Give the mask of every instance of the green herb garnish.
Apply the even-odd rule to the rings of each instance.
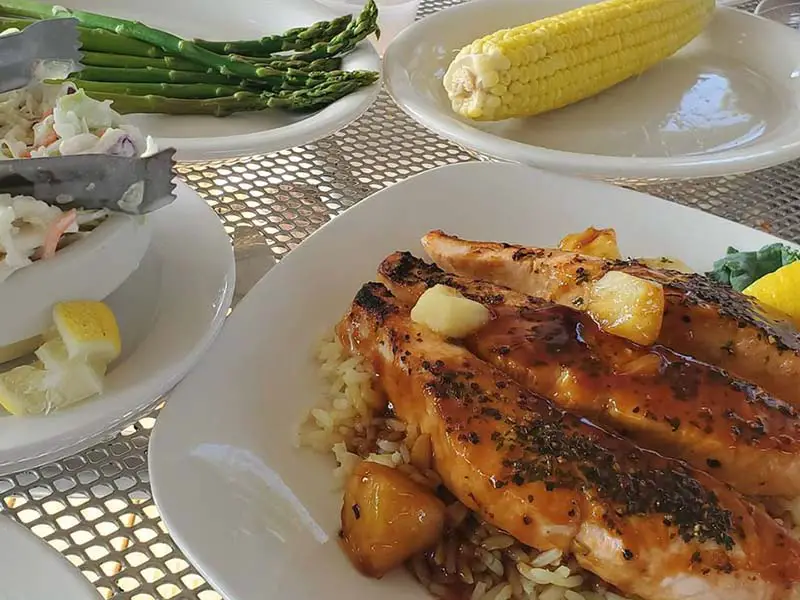
[[[743,252],[732,247],[728,247],[726,256],[716,261],[712,271],[708,273],[711,278],[729,286],[740,292],[762,277],[800,259],[800,252],[779,243],[774,243],[763,247],[756,251]]]

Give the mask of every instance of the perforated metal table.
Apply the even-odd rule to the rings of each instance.
[[[0,479],[3,511],[33,530],[79,567],[104,597],[143,600],[175,598],[218,599],[219,595],[197,574],[165,530],[151,496],[146,455],[149,436],[158,410],[86,451],[53,464]],[[181,165],[178,172],[214,206],[229,232],[245,224],[261,228],[279,259],[325,222],[373,192],[416,173],[439,166],[479,159],[411,122],[383,92],[375,106],[357,122],[337,134],[315,144],[229,164]],[[784,238],[800,241],[800,161],[746,175],[668,184],[631,183],[637,189],[769,231]],[[420,16],[445,8],[459,0],[423,0]],[[741,8],[753,9],[756,2],[744,2]]]

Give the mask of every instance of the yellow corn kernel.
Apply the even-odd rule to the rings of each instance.
[[[708,22],[715,6],[715,0],[607,0],[521,26],[496,32],[475,41],[461,49],[445,74],[444,85],[455,112],[473,120],[493,121],[534,115],[563,107],[595,95],[646,70],[675,53],[699,34]]]

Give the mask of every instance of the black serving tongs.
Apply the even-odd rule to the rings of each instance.
[[[169,148],[148,157],[131,157],[91,154],[26,159],[0,160],[0,193],[31,196],[46,203],[63,208],[102,209],[134,215],[142,215],[160,209],[174,201],[173,156],[176,150]]]
[[[43,63],[54,61],[72,63],[72,72],[82,69],[80,62],[82,57],[76,18],[52,19],[35,22],[19,32],[0,35],[0,93],[8,92],[26,87],[37,79],[37,71]]]

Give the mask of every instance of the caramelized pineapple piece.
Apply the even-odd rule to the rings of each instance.
[[[670,270],[688,273],[692,273],[695,271],[685,263],[679,259],[671,257],[659,257],[655,258],[640,258],[636,260],[651,268],[662,270]]]
[[[660,284],[642,279],[621,271],[610,271],[595,283],[589,296],[587,307],[587,311],[603,330],[643,345],[650,345],[658,338],[662,324],[665,304],[664,290]]]
[[[489,321],[491,315],[488,309],[480,303],[465,298],[455,289],[442,285],[436,285],[424,291],[411,311],[411,319],[448,338],[464,338],[478,330]]]
[[[616,233],[614,229],[597,229],[592,226],[581,232],[570,234],[564,237],[559,244],[559,250],[574,252],[601,258],[614,259],[620,259],[621,255],[618,248]]]
[[[412,556],[435,545],[441,536],[445,520],[445,505],[429,490],[414,482],[401,472],[387,466],[365,461],[358,465],[345,484],[344,501],[341,516],[342,525],[341,544],[354,566],[365,575],[380,578],[388,572],[401,565]]]

